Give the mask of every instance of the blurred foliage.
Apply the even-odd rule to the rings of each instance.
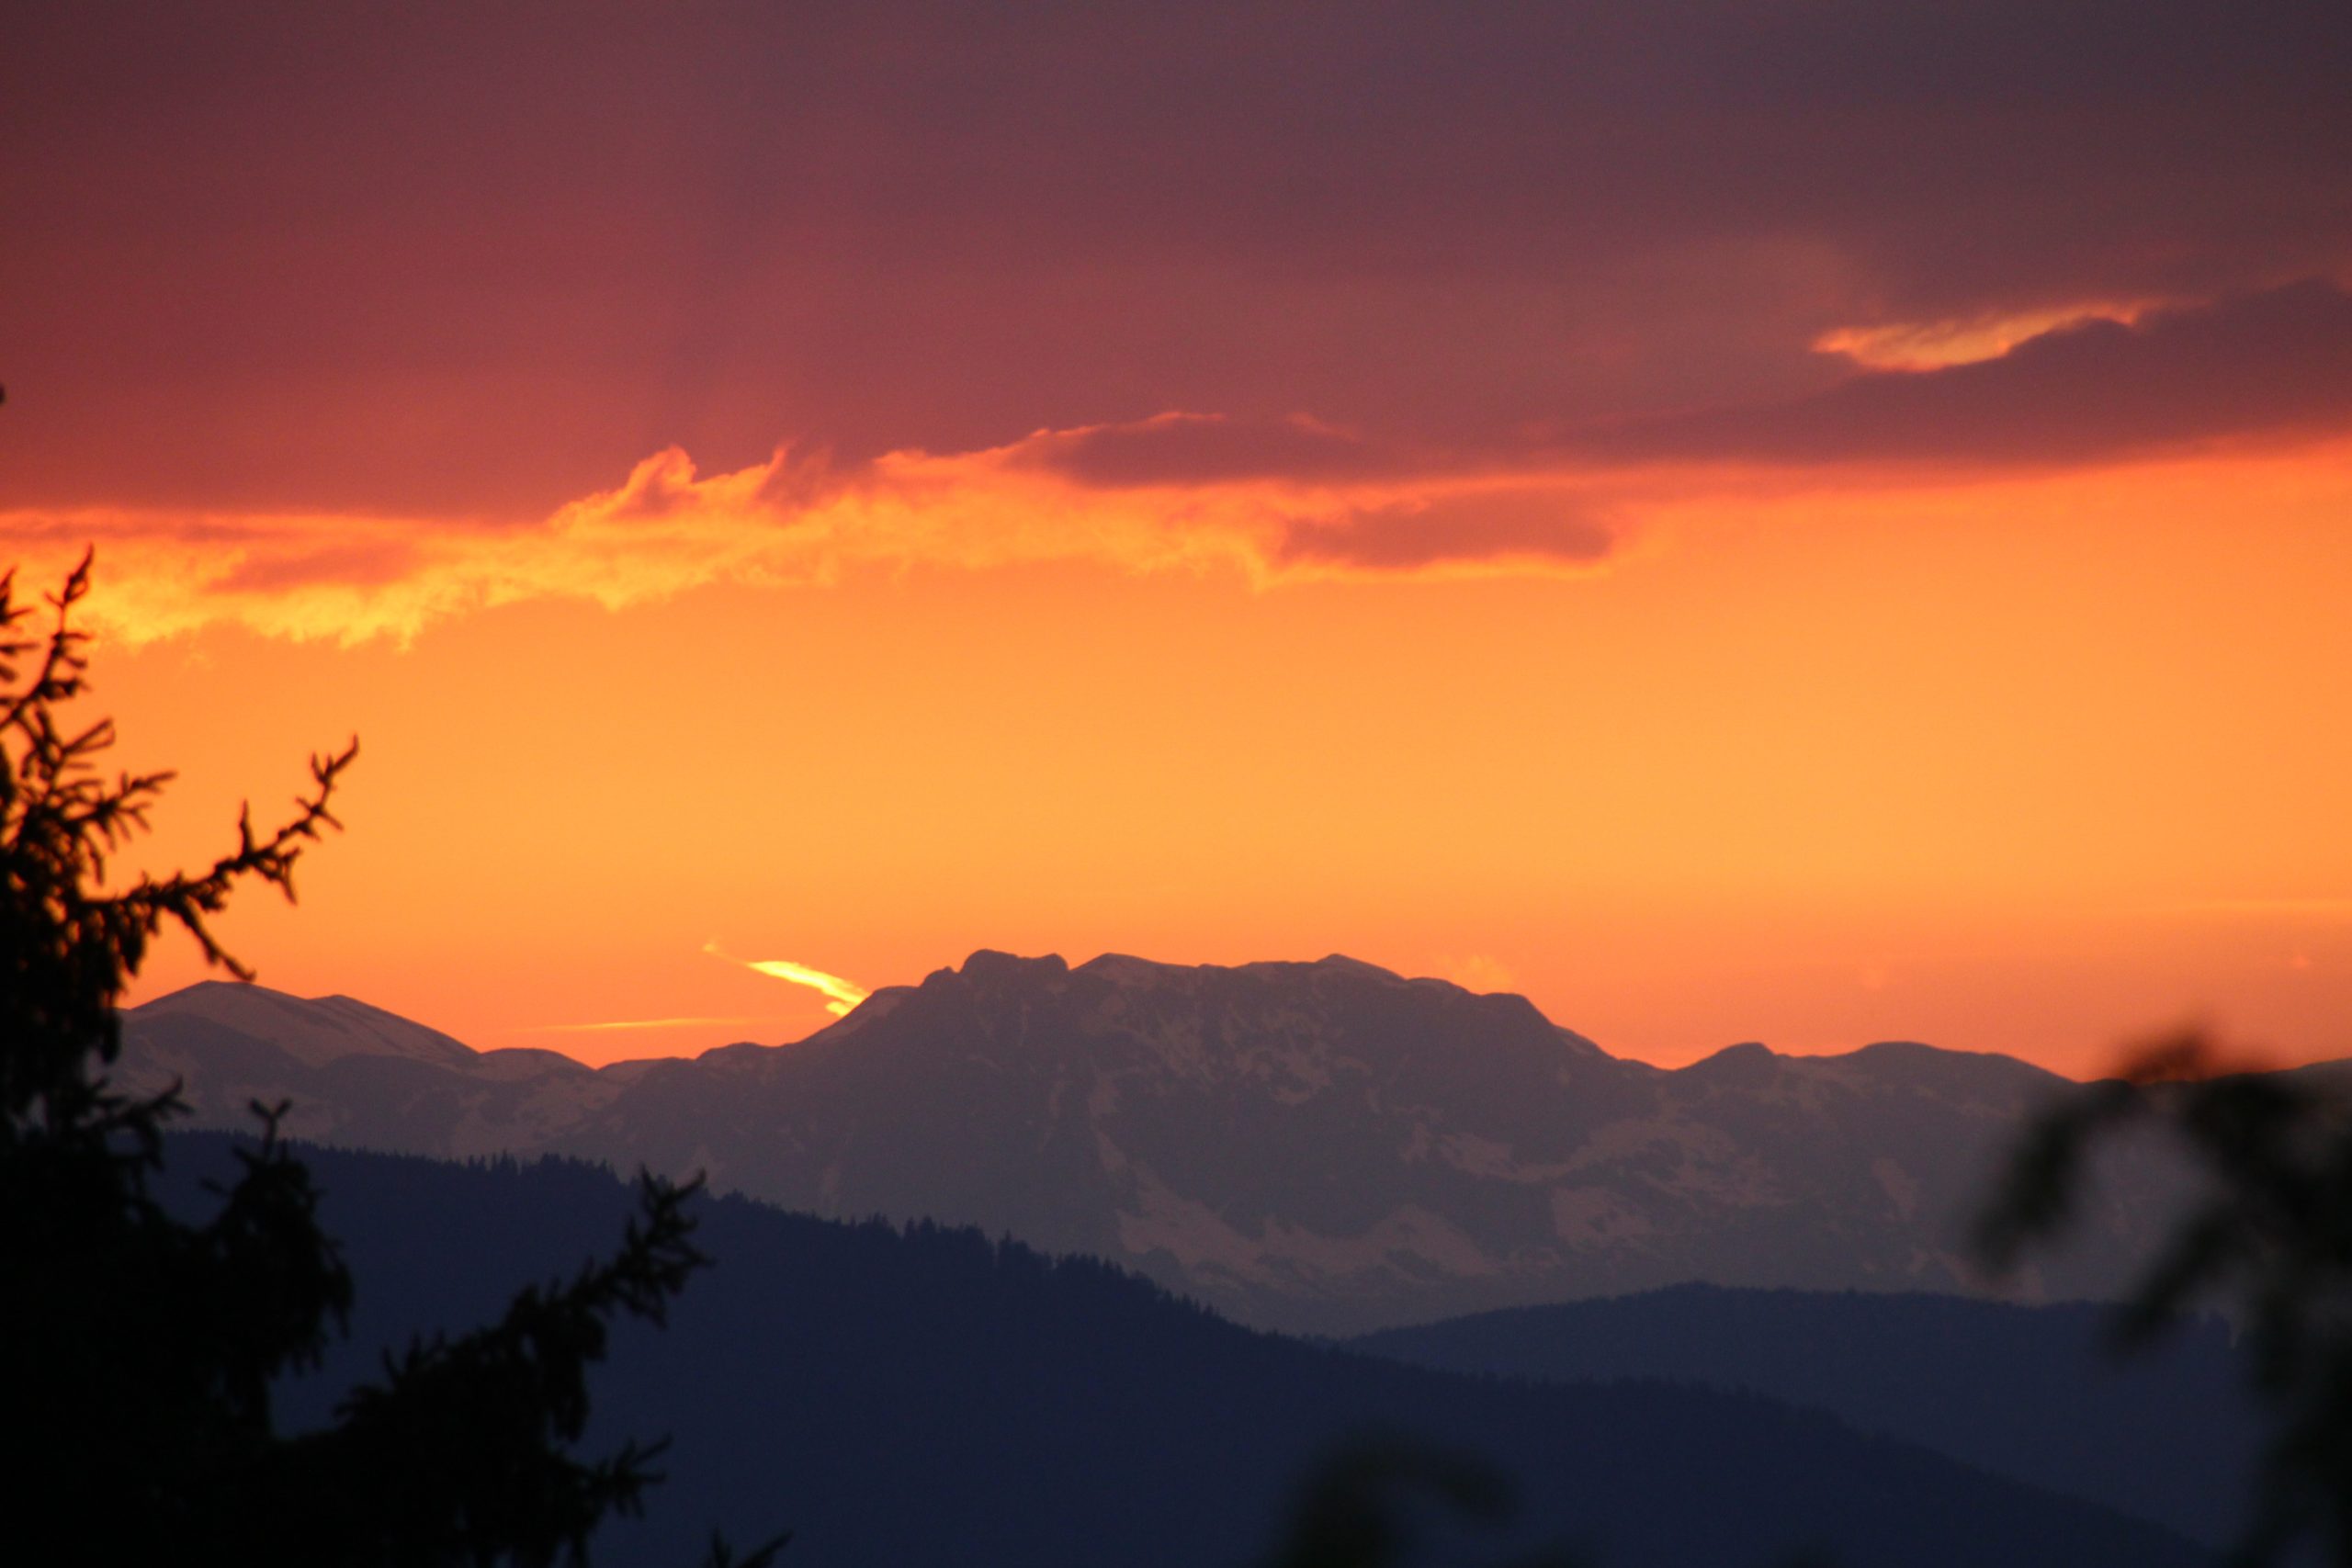
[[[2199,1188],[2115,1318],[2120,1347],[2143,1347],[2192,1308],[2221,1303],[2239,1325],[2255,1384],[2276,1421],[2237,1560],[2263,1564],[2314,1544],[2352,1568],[2352,1100],[2328,1077],[2233,1069],[2200,1035],[2168,1038],[2132,1055],[2118,1077],[2085,1087],[2026,1130],[1977,1225],[1976,1249],[1983,1261],[2005,1273],[2065,1230],[2092,1187],[2098,1149],[2137,1128],[2160,1128],[2192,1159]]]
[[[65,710],[86,691],[86,636],[72,620],[91,582],[87,556],[53,595],[45,634],[9,574],[0,578],[0,1386],[8,1400],[5,1455],[12,1559],[43,1563],[205,1562],[395,1565],[579,1562],[600,1517],[639,1509],[660,1447],[629,1444],[600,1460],[573,1456],[588,1416],[586,1370],[605,1354],[608,1323],[620,1313],[661,1322],[666,1303],[706,1259],[690,1243],[689,1189],[643,1178],[640,1212],[614,1257],[516,1297],[497,1323],[462,1337],[414,1343],[342,1404],[331,1427],[289,1437],[274,1429],[269,1392],[281,1374],[311,1367],[346,1320],[355,1288],[335,1245],[321,1228],[310,1173],[276,1137],[280,1108],[255,1107],[263,1134],[201,1224],[170,1214],[151,1193],[168,1122],[186,1110],[175,1090],[140,1097],[108,1081],[120,1044],[119,1000],[155,936],[169,925],[194,937],[210,962],[250,979],[208,926],[240,885],[262,883],[292,897],[295,863],[335,822],[329,807],[357,745],[311,760],[310,786],[283,825],[264,833],[243,813],[234,848],[198,874],[139,875],[109,890],[107,861],[139,829],[170,774],[103,776],[96,761],[114,739],[108,722],[69,723]],[[766,1563],[781,1540],[743,1561]],[[735,1561],[715,1541],[713,1563]]]

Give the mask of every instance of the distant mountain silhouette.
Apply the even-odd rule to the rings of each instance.
[[[1989,1471],[2091,1499],[2222,1546],[2243,1529],[2266,1427],[2226,1325],[2216,1318],[2184,1326],[2150,1351],[2123,1359],[2111,1352],[2109,1310],[2082,1303],[2032,1307],[1947,1296],[1743,1290],[1688,1285],[1617,1298],[1510,1310],[1367,1335],[1351,1347],[1436,1369],[1555,1382],[1660,1378],[1713,1389],[1744,1389],[1831,1413],[1858,1428],[1915,1442]]]
[[[711,1521],[742,1537],[787,1526],[802,1568],[1021,1563],[1025,1568],[1237,1568],[1268,1548],[1293,1482],[1334,1442],[1368,1429],[1399,1432],[1485,1453],[1516,1476],[1526,1509],[1517,1540],[1574,1542],[1596,1568],[1765,1568],[1796,1547],[1826,1548],[1845,1568],[2167,1568],[2207,1561],[2201,1551],[2165,1531],[1759,1398],[1658,1384],[1573,1388],[1520,1386],[1430,1371],[1240,1329],[1094,1260],[1053,1260],[968,1230],[820,1221],[736,1199],[705,1202],[699,1241],[718,1265],[691,1283],[665,1330],[624,1325],[594,1384],[595,1431],[674,1434],[648,1518],[606,1526],[595,1543],[600,1564],[689,1562]],[[323,1151],[305,1153],[360,1286],[353,1338],[319,1375],[282,1393],[279,1407],[297,1427],[375,1366],[375,1348],[435,1326],[476,1323],[524,1280],[565,1273],[606,1246],[630,1199],[609,1174],[571,1162],[475,1165]],[[183,1201],[228,1161],[228,1138],[185,1134],[172,1139],[165,1168]]]
[[[1690,1280],[1827,1289],[1971,1289],[1958,1237],[2011,1132],[2067,1083],[2011,1058],[1887,1043],[1838,1057],[1788,1057],[1746,1043],[1673,1073],[1611,1057],[1512,995],[1482,995],[1345,959],[1184,968],[1112,954],[1080,966],[984,952],[913,987],[888,987],[808,1040],[592,1070],[549,1052],[474,1052],[344,998],[307,1003],[248,987],[201,985],[127,1013],[126,1073],[146,1084],[182,1077],[204,1124],[242,1125],[250,1098],[290,1098],[295,1134],[350,1145],[441,1155],[556,1151],[679,1173],[705,1168],[718,1185],[822,1214],[934,1218],[1121,1261],[1248,1323],[1330,1334]],[[2057,1298],[2109,1293],[2173,1197],[2159,1170],[2126,1168],[2063,1256],[2028,1284]]]

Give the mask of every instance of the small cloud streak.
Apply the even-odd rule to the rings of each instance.
[[[2131,325],[2155,305],[2154,301],[2086,303],[2013,313],[1990,313],[1966,318],[1841,328],[1821,335],[1812,345],[1817,353],[1840,355],[1870,370],[1924,371],[1997,358],[2034,337],[2098,320]]]
[[[817,990],[828,999],[823,1003],[827,1011],[836,1017],[844,1016],[871,994],[850,980],[787,960],[743,960],[723,952],[714,941],[705,944],[703,952],[740,964],[768,976]]]
[[[1665,416],[1582,436],[1589,461],[1759,462],[1795,467],[1877,462],[2018,468],[2113,461],[2241,440],[2325,439],[2352,427],[2352,289],[2332,277],[2312,277],[2264,290],[2149,310],[2129,320],[2094,311],[2020,339],[2002,352],[1926,368],[1866,368],[1823,391],[1791,401],[1727,406]],[[1955,328],[1941,351],[1973,352]]]

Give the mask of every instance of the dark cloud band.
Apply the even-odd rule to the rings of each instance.
[[[970,452],[1096,426],[1052,459],[1088,484],[1360,476],[1610,423],[1657,452],[1919,453],[1940,427],[1964,450],[2041,462],[2224,423],[2191,362],[2234,374],[2226,351],[2087,331],[1975,374],[1843,389],[1812,343],[1837,328],[2034,312],[2089,300],[2226,299],[2352,268],[2352,9],[2338,0],[1990,0],[1385,5],[841,6],[720,0],[690,10],[589,4],[554,28],[526,7],[381,8],[132,0],[38,9],[0,50],[0,137],[32,154],[0,161],[0,327],[12,401],[0,428],[0,504],[354,511],[452,518],[537,518],[672,444],[729,470],[790,442],[854,467],[888,451]],[[2331,366],[2292,359],[2294,392],[2235,381],[2245,426],[2274,415],[2301,429]],[[2107,361],[2165,352],[2185,367],[2164,394],[2098,391]],[[1975,389],[2024,383],[2053,390],[2032,417],[2080,420],[2081,435],[2042,435]],[[1139,427],[1171,408],[1224,415],[1216,426]]]

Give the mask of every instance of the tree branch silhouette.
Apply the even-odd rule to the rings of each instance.
[[[2030,1251],[2055,1240],[2073,1221],[2098,1149],[2137,1126],[2163,1129],[2191,1158],[2201,1185],[2113,1320],[2120,1348],[2143,1347],[2192,1307],[2216,1299],[2232,1303],[2243,1331],[2253,1382],[2276,1419],[2237,1561],[2267,1564],[2304,1540],[2324,1541],[2334,1561],[2352,1566],[2352,1100],[2336,1085],[2303,1075],[2253,1072],[2228,1061],[2201,1035],[2182,1033],[2133,1053],[2117,1078],[2087,1086],[2026,1130],[1975,1226],[1975,1252],[1996,1273],[2015,1269]]]
[[[358,744],[316,756],[290,816],[266,832],[241,808],[233,848],[199,874],[141,874],[118,892],[106,889],[107,861],[146,821],[172,773],[101,775],[96,761],[115,740],[111,723],[68,724],[62,710],[87,693],[87,635],[74,625],[93,570],[87,553],[53,594],[44,634],[11,571],[0,577],[0,1382],[16,1416],[2,1472],[30,1506],[11,1512],[11,1546],[45,1563],[206,1561],[369,1565],[584,1562],[589,1534],[606,1514],[639,1510],[661,1446],[631,1443],[599,1460],[574,1457],[590,1411],[586,1378],[619,1314],[663,1322],[667,1303],[707,1259],[692,1246],[688,1187],[640,1173],[641,1212],[612,1258],[518,1295],[496,1325],[414,1346],[339,1405],[333,1427],[288,1438],[273,1427],[269,1391],[285,1373],[311,1368],[347,1323],[355,1286],[338,1247],[321,1227],[311,1174],[278,1136],[286,1106],[254,1106],[262,1132],[201,1224],[176,1218],[151,1191],[170,1120],[186,1112],[175,1086],[143,1097],[117,1089],[107,1073],[121,1051],[120,999],[159,931],[175,924],[196,941],[209,963],[251,979],[209,926],[239,886],[258,882],[293,898],[296,863],[337,821],[331,806]],[[772,1561],[781,1538],[742,1560],[747,1568]],[[712,1563],[735,1561],[715,1542]]]

